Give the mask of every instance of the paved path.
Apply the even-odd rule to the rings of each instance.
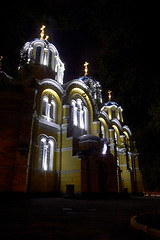
[[[9,240],[7,239],[17,240],[21,239],[26,240],[38,239],[39,240],[61,239],[68,240],[114,240],[130,240],[142,237],[146,240],[150,240],[154,238],[132,230],[130,226],[130,217],[139,213],[143,213],[149,211],[155,211],[160,209],[160,199],[135,198],[122,200],[74,200],[59,198],[11,198],[7,199],[1,197],[0,216],[0,239]]]

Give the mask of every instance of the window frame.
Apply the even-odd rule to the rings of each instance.
[[[40,171],[49,172],[54,171],[54,162],[55,158],[56,142],[54,138],[50,136],[49,137],[43,134],[39,136],[38,145],[39,149],[38,162],[38,168]]]

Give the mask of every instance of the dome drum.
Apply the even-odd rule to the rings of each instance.
[[[55,46],[52,44],[44,40],[38,39],[33,40],[35,41],[28,42],[26,43],[21,51],[21,57],[23,58],[27,57],[27,63],[34,63],[35,66],[41,66],[41,71],[43,65],[43,70],[44,72],[47,71],[47,75],[48,77],[48,72],[52,73],[52,77],[60,83],[63,84],[64,69],[64,65],[59,56],[59,54]],[[44,78],[44,75],[43,77],[40,78]]]

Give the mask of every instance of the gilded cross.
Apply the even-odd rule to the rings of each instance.
[[[46,34],[45,41],[48,41],[49,36],[47,35]]]
[[[109,101],[111,101],[111,95],[112,91],[110,90],[109,89],[108,94]]]
[[[88,74],[88,67],[89,63],[87,62],[85,62],[84,67],[85,67],[84,70],[84,75],[87,76]]]
[[[43,24],[40,30],[41,30],[40,37],[40,39],[43,40],[44,38],[44,30],[46,26],[44,25]]]

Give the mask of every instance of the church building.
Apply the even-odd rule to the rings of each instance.
[[[58,51],[54,45],[48,41],[48,37],[44,33],[45,26],[42,26],[41,31],[40,38],[26,43],[21,51],[21,62],[19,68],[19,72],[17,79],[13,79],[4,72],[0,70],[0,109],[1,113],[0,124],[0,191],[15,192],[48,193],[56,193],[68,196],[79,196],[87,194],[101,193],[102,194],[123,192],[136,193],[141,193],[143,189],[142,178],[139,168],[138,159],[138,155],[130,128],[125,123],[123,117],[123,111],[122,107],[111,99],[111,91],[108,91],[109,95],[109,100],[104,104],[102,100],[102,88],[100,82],[94,79],[88,75],[88,63],[84,63],[84,76],[70,81],[64,84],[63,81],[65,68]]]

